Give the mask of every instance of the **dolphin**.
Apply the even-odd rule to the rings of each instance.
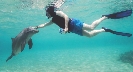
[[[7,58],[6,62],[12,58],[14,56],[23,51],[26,44],[28,43],[29,47],[29,49],[31,49],[33,44],[32,41],[31,37],[35,34],[39,32],[39,30],[38,30],[34,27],[30,27],[26,28],[19,33],[15,38],[11,38],[12,40],[12,51],[11,55]]]

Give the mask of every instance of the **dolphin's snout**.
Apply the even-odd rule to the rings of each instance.
[[[29,27],[28,30],[29,28],[29,32],[34,33],[38,33],[40,31],[38,30],[34,27]]]
[[[32,33],[38,33],[40,31],[38,30],[32,30]]]
[[[38,31],[40,30],[36,30],[36,33],[40,32]]]

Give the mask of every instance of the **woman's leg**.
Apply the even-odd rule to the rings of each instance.
[[[92,30],[99,25],[99,23],[108,18],[104,16],[105,17],[102,17],[99,19],[93,22],[91,25],[87,24],[84,23],[83,26],[83,28],[81,29],[86,30]]]
[[[102,32],[106,32],[105,31],[104,29],[99,29],[101,30],[94,30],[90,31],[84,30],[82,32],[83,36],[92,37]]]

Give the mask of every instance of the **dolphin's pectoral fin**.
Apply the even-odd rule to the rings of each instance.
[[[21,53],[23,51],[26,43],[26,41],[23,41],[25,42],[21,44]]]
[[[6,61],[6,62],[11,59],[14,55],[12,52],[11,56],[9,56],[7,60]]]
[[[30,50],[32,48],[33,42],[32,44],[32,39],[30,38],[28,42],[29,48]]]

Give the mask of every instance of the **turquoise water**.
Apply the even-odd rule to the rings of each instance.
[[[133,72],[133,66],[129,63],[122,63],[124,62],[118,60],[121,53],[124,53],[133,50],[133,37],[127,37],[119,36],[108,33],[102,33],[92,38],[82,37],[81,36],[70,33],[71,34],[61,34],[58,32],[59,26],[58,28],[55,24],[45,28],[39,29],[40,32],[32,37],[34,43],[33,47],[30,51],[27,44],[23,52],[15,56],[10,60],[7,63],[6,60],[11,53],[11,42],[12,44],[11,38],[16,36],[22,30],[27,27],[32,26],[34,26],[50,21],[46,18],[44,9],[42,8],[50,1],[46,0],[1,0],[0,3],[0,58],[0,72]],[[129,9],[133,9],[133,0],[79,0],[67,0],[63,7],[65,8],[64,11],[70,17],[79,19],[84,22],[90,24],[95,20],[100,18],[102,14],[107,14],[120,11]],[[133,20],[133,15],[130,16],[122,19],[114,20],[109,19],[102,22],[96,29],[101,29],[101,27],[105,27],[110,28],[114,30],[125,32],[129,32],[129,33],[133,34],[132,26]]]

